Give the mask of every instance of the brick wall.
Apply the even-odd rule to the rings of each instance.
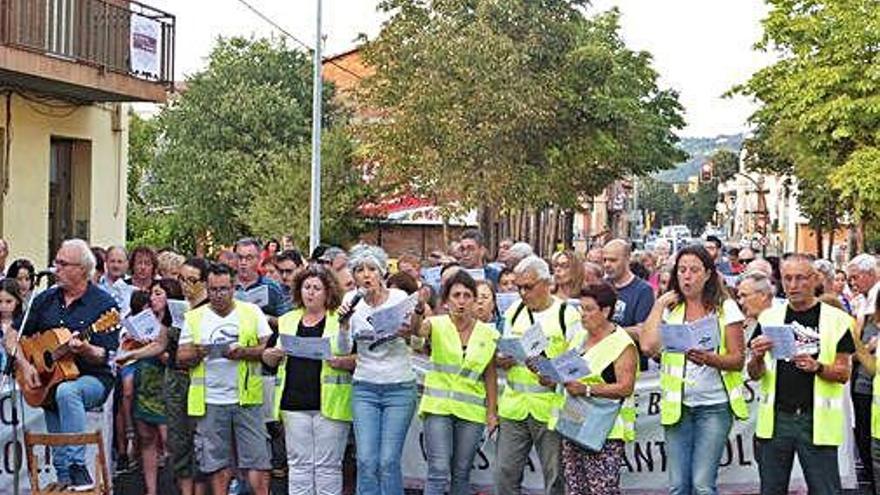
[[[363,234],[359,237],[363,242],[378,245],[384,249],[392,259],[406,253],[411,253],[426,259],[432,250],[446,250],[446,244],[443,238],[443,228],[439,225],[381,225],[376,229]],[[449,226],[448,231],[451,240],[457,240],[466,227]]]

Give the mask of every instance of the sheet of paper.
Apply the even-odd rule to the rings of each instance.
[[[726,285],[731,288],[735,288],[739,279],[739,275],[723,275],[723,277],[725,284]]]
[[[536,356],[531,362],[535,370],[540,375],[549,379],[555,383],[564,383],[564,382],[553,362],[545,357],[541,356]]]
[[[124,280],[120,278],[108,288],[111,295],[119,306],[121,315],[127,315],[130,311],[130,302],[131,296],[134,291],[134,287],[124,282]]]
[[[778,360],[789,360],[793,358],[796,353],[796,345],[794,332],[791,325],[771,326],[762,326],[761,329],[763,335],[773,342],[773,346],[770,351],[773,359]]]
[[[527,356],[521,342],[519,337],[506,337],[498,340],[497,347],[497,352],[501,355],[507,357],[511,357],[519,363],[523,363],[526,360]]]
[[[172,320],[172,326],[179,329],[182,329],[185,321],[184,315],[189,309],[189,304],[185,301],[181,300],[169,299],[167,302],[169,312],[170,312]]]
[[[683,353],[695,346],[694,336],[689,326],[681,324],[667,324],[663,323],[660,328],[662,341],[664,350],[668,352]]]
[[[373,313],[368,319],[369,322],[372,326],[373,333],[376,340],[394,336],[405,322],[409,319],[418,301],[418,291],[395,305],[380,309]]]
[[[477,268],[475,269],[466,269],[465,271],[476,281],[485,280],[485,270],[482,268]]]
[[[282,347],[288,355],[305,359],[320,360],[325,360],[332,357],[330,342],[328,339],[317,337],[302,337],[291,335],[282,334],[278,336]]]
[[[695,347],[704,350],[713,350],[720,346],[719,323],[717,317],[712,315],[700,319],[690,323],[689,326],[695,337]]]
[[[435,267],[424,268],[421,270],[421,274],[423,282],[433,288],[435,292],[439,292],[441,288],[441,274],[442,266],[437,266]]]
[[[548,339],[539,322],[536,322],[526,330],[520,339],[524,351],[527,357],[537,356],[546,350],[548,343]]]
[[[230,348],[231,342],[224,342],[222,343],[214,343],[204,344],[204,345],[208,352],[207,355],[207,359],[218,359],[225,358],[225,354],[227,353]]]
[[[557,372],[560,383],[566,383],[571,381],[575,381],[590,374],[590,369],[586,360],[576,351],[572,349],[554,358],[551,362]]]
[[[719,346],[718,319],[714,316],[709,316],[687,324],[662,324],[660,328],[664,351],[682,353],[692,349],[713,350]]]
[[[236,291],[236,299],[246,302],[249,302],[254,304],[261,308],[269,304],[269,289],[268,285],[262,285],[250,289],[246,291]]]
[[[145,309],[136,315],[130,316],[125,319],[123,325],[128,331],[129,335],[135,340],[142,342],[150,342],[154,341],[158,338],[161,328],[160,323],[150,309]]]
[[[521,296],[516,292],[509,292],[505,293],[496,293],[496,305],[498,309],[500,315],[504,315],[510,307],[521,302]]]

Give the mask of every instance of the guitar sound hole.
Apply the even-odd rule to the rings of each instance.
[[[47,351],[45,351],[43,357],[44,363],[47,369],[48,368],[52,368],[54,365],[54,359],[51,352]]]

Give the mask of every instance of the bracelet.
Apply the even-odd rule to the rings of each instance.
[[[586,385],[585,396],[587,397],[591,397],[592,395],[592,389],[591,385]]]

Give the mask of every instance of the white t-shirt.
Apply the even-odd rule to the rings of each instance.
[[[238,404],[239,400],[238,393],[238,361],[224,358],[206,358],[205,365],[205,371],[206,403],[216,405]],[[208,307],[203,316],[201,322],[200,334],[201,344],[234,343],[238,341],[239,329],[239,318],[238,311],[234,309],[231,313],[224,317],[218,315]],[[272,333],[265,315],[257,307],[257,330],[259,339],[268,338]],[[189,325],[184,325],[179,340],[180,345],[193,343],[193,337],[189,330]]]
[[[697,364],[686,359],[685,366],[685,381],[683,401],[684,405],[690,407],[723,403],[729,401],[719,370],[710,366]],[[725,329],[727,325],[744,322],[745,318],[738,305],[731,299],[726,299],[723,304],[723,321],[719,321],[720,339],[725,337]]]
[[[369,342],[357,341],[357,363],[353,376],[353,380],[382,384],[408,382],[417,379],[411,364],[411,350],[403,339],[399,338],[378,345],[373,351],[369,349]],[[403,301],[408,297],[406,293],[398,289],[391,288],[385,302],[377,307],[372,307],[363,299],[356,305],[349,324],[354,334],[361,328],[372,328],[367,318],[380,308],[392,306]],[[345,296],[345,301],[349,301],[355,292],[351,292]]]
[[[856,315],[860,317],[866,317],[875,313],[876,303],[878,295],[878,290],[880,290],[880,282],[878,282],[869,290],[865,298],[861,298],[861,305],[857,308]]]

